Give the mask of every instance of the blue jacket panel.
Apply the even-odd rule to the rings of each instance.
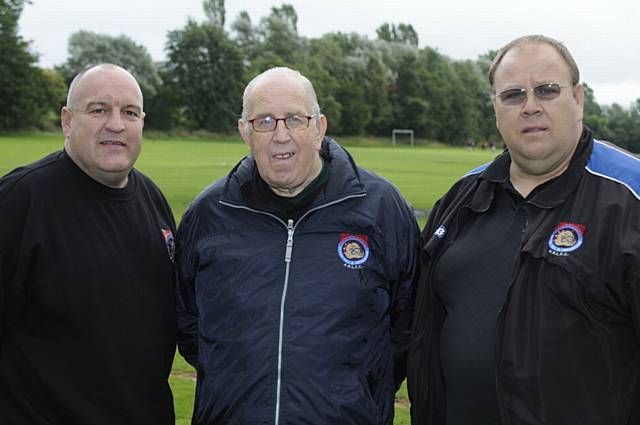
[[[356,166],[346,150],[328,138],[323,142],[331,157],[328,184],[297,223],[285,222],[269,213],[252,209],[241,197],[240,186],[252,178],[255,162],[250,156],[241,161],[227,177],[216,182],[199,195],[184,215],[178,234],[179,303],[180,351],[199,371],[193,424],[391,424],[393,420],[394,392],[404,377],[413,303],[412,286],[415,273],[418,228],[412,211],[394,186],[384,179]]]

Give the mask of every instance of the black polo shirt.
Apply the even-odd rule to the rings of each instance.
[[[434,269],[434,291],[445,309],[446,315],[440,335],[440,356],[446,391],[447,425],[495,425],[500,423],[496,390],[495,365],[495,331],[498,315],[505,300],[520,251],[521,238],[529,218],[541,209],[528,201],[551,182],[547,182],[537,188],[525,199],[515,190],[509,179],[509,162],[505,161],[487,172],[483,177],[495,183],[493,197],[488,209],[475,211],[469,207],[462,216],[463,223],[455,240],[443,253]]]

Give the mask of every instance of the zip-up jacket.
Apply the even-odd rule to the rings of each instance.
[[[530,194],[525,203],[537,211],[527,221],[505,301],[497,317],[495,344],[497,396],[502,425],[635,425],[640,423],[640,159],[608,143],[592,139],[591,132],[586,127],[567,171]],[[460,234],[468,215],[485,213],[491,208],[496,185],[509,176],[510,154],[506,152],[489,164],[467,174],[436,204],[421,237],[420,274],[408,364],[408,382],[413,425],[446,425],[445,387],[439,361],[439,334],[446,314],[432,287],[432,274],[440,256]]]
[[[179,348],[186,360],[197,368],[197,388],[193,424],[318,424],[393,424],[394,392],[404,378],[413,304],[412,287],[417,250],[418,230],[413,211],[392,184],[369,171],[356,166],[349,153],[332,140],[325,137],[323,149],[330,155],[328,182],[298,221],[284,221],[270,213],[250,207],[241,195],[241,186],[251,179],[256,165],[251,155],[243,159],[228,176],[214,183],[198,196],[184,214],[177,236],[177,259],[179,279]]]

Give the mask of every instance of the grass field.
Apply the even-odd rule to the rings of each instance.
[[[136,164],[137,168],[149,176],[160,186],[170,203],[177,221],[193,198],[206,186],[216,179],[225,175],[247,152],[247,148],[238,136],[213,141],[209,140],[177,139],[146,139],[141,157]],[[401,191],[407,200],[417,209],[428,211],[436,200],[463,174],[473,168],[492,159],[494,152],[477,150],[469,151],[461,148],[435,147],[413,148],[406,146],[393,148],[353,146],[348,148],[358,164],[370,169],[392,181]],[[46,154],[62,147],[62,134],[22,134],[13,136],[0,134],[0,175],[4,175],[15,167],[35,161]],[[173,391],[178,425],[190,425],[194,390],[193,369],[177,354],[170,381]],[[408,402],[404,385],[397,394],[395,425],[409,425]],[[347,147],[352,139],[340,139]],[[385,141],[379,141],[375,144],[382,145]],[[424,217],[419,224],[424,225]]]

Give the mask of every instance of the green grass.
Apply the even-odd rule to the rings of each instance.
[[[346,142],[352,141],[358,145],[348,148],[357,163],[392,181],[415,208],[428,211],[436,200],[464,173],[477,166],[491,160],[496,153],[482,150],[470,151],[461,148],[439,147],[384,147],[385,140],[361,140],[353,137]],[[163,191],[170,203],[177,221],[193,198],[205,187],[216,179],[225,175],[249,151],[239,137],[227,137],[214,140],[182,139],[145,139],[143,152],[135,166],[154,180]],[[61,149],[63,141],[61,134],[33,133],[13,135],[0,135],[0,175],[4,175],[15,167],[32,162],[55,150]],[[177,354],[170,382],[173,390],[176,413],[176,423],[180,425],[190,424],[195,385],[193,369]],[[406,388],[404,384],[397,394],[395,425],[410,425]],[[424,218],[420,224],[424,226]]]

